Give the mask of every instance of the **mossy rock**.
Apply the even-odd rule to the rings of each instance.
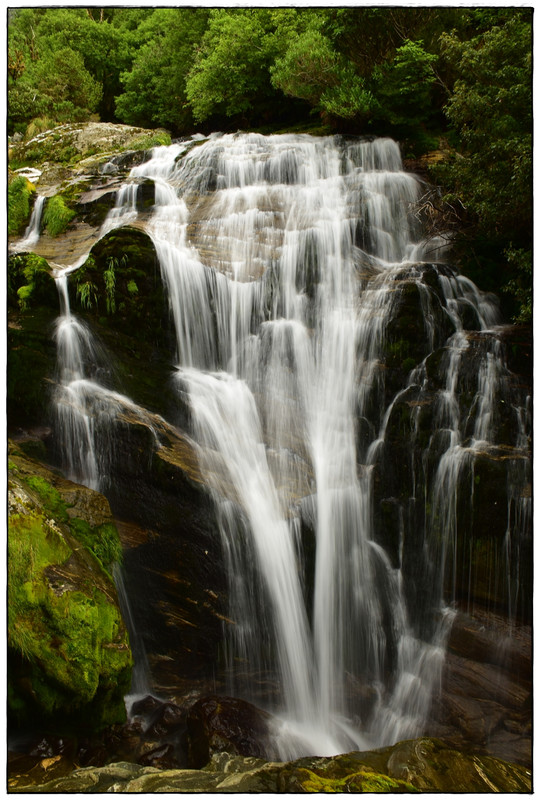
[[[8,280],[7,284],[8,294],[8,304],[11,309],[17,309],[22,313],[44,306],[48,308],[58,308],[58,291],[47,260],[33,253],[18,253],[10,255],[7,266]]]
[[[70,164],[92,156],[98,157],[109,156],[127,150],[146,150],[156,145],[170,143],[170,136],[164,131],[157,131],[125,125],[120,125],[109,123],[88,122],[61,125],[39,133],[29,140],[13,144],[10,149],[10,159],[15,162],[34,165],[49,162],[55,164]]]
[[[10,428],[46,424],[49,417],[50,395],[50,379],[54,373],[56,362],[56,348],[52,337],[56,315],[50,307],[40,306],[21,313],[10,312],[8,320],[8,337],[7,406]]]
[[[105,498],[82,487],[83,494],[94,494],[99,508],[97,525],[74,500],[76,486],[26,458],[12,445],[9,459],[8,586],[8,710],[14,725],[23,725],[40,719],[52,729],[61,731],[72,726],[92,730],[125,720],[124,694],[129,690],[132,660],[127,633],[119,608],[114,584],[108,571],[120,554],[118,535],[104,506]]]
[[[98,242],[93,248],[85,263],[69,277],[69,283],[71,304],[74,312],[83,314],[102,327],[132,338],[131,347],[136,357],[138,352],[133,344],[141,340],[147,350],[149,345],[169,351],[171,346],[171,327],[167,302],[165,298],[159,265],[153,244],[149,236],[141,231],[128,226],[113,231]]]
[[[338,778],[328,777],[313,770],[299,769],[297,773],[298,782],[303,792],[310,793],[340,793],[344,792],[363,793],[414,793],[418,791],[415,787],[405,781],[393,779],[387,776],[368,769],[363,769]]]

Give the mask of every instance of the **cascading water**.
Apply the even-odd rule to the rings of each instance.
[[[40,232],[41,220],[45,201],[45,197],[37,194],[29,223],[26,229],[22,240],[17,243],[17,250],[29,250],[36,244],[40,237]]]
[[[156,249],[176,331],[178,393],[189,402],[199,459],[215,501],[229,583],[231,628],[226,646],[231,690],[249,696],[250,677],[265,675],[278,681],[276,748],[282,759],[309,753],[326,754],[386,744],[421,733],[441,674],[445,639],[451,620],[455,587],[444,595],[444,585],[456,564],[458,487],[465,467],[490,441],[495,395],[501,392],[506,373],[496,340],[489,337],[479,365],[477,390],[466,415],[459,409],[458,380],[463,355],[470,345],[462,320],[465,314],[475,315],[477,330],[486,331],[497,324],[496,306],[469,281],[442,267],[431,290],[423,268],[442,252],[438,242],[425,243],[412,209],[422,190],[418,179],[402,171],[399,149],[391,140],[353,142],[288,135],[268,137],[238,134],[155,149],[147,162],[133,169],[100,233],[134,221],[138,181],[154,180],[156,205],[145,225]],[[423,552],[430,588],[429,625],[417,621],[404,568],[404,544],[410,522],[401,506],[398,545],[392,555],[377,539],[374,520],[374,488],[388,444],[388,427],[401,400],[416,392],[411,438],[420,436],[421,393],[428,384],[429,358],[411,367],[407,384],[394,397],[387,395],[384,368],[389,331],[407,285],[419,291],[428,353],[444,346],[445,383],[437,393],[432,435],[424,449],[426,463],[434,453],[439,462],[433,476],[426,473],[424,497],[417,497],[414,479],[411,502],[426,504]],[[84,464],[79,450],[68,457],[72,477],[97,486],[104,471],[96,450],[96,408],[131,402],[88,380],[81,365],[90,344],[70,313],[63,277],[59,279],[65,309],[57,330],[63,415],[59,423],[90,461]],[[530,514],[522,489],[527,475],[509,473],[507,551],[518,546]],[[514,410],[518,420],[517,449],[526,447],[528,413],[520,402]],[[449,336],[437,330],[436,316],[443,318]],[[509,605],[515,585],[509,580]]]
[[[157,250],[177,332],[180,386],[189,396],[202,466],[215,493],[230,576],[231,612],[237,624],[229,660],[240,658],[246,671],[272,670],[276,661],[281,682],[284,725],[277,742],[282,757],[310,751],[331,753],[418,732],[428,709],[432,685],[441,663],[440,644],[415,641],[409,626],[401,593],[399,570],[393,570],[383,549],[374,543],[371,528],[371,464],[357,464],[355,416],[363,414],[376,382],[377,365],[383,354],[385,326],[396,304],[395,280],[410,254],[418,260],[421,247],[407,208],[418,198],[418,180],[402,172],[398,147],[388,139],[340,147],[332,140],[318,141],[303,137],[218,136],[192,150],[177,164],[178,148],[158,148],[150,161],[132,171],[132,178],[155,178],[156,206],[149,230]],[[380,694],[375,713],[352,721],[345,682],[350,674],[366,679]],[[303,580],[299,564],[302,559],[302,497],[310,497],[316,542],[313,572]],[[398,651],[394,692],[384,692],[388,636]],[[362,291],[358,268],[370,270],[370,279]],[[198,228],[190,240],[188,228]],[[384,625],[391,618],[393,633]]]

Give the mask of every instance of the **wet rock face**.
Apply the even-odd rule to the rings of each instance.
[[[148,414],[146,420],[125,416],[116,432],[111,468],[116,478],[107,491],[124,546],[123,563],[125,580],[135,626],[149,658],[154,686],[174,693],[182,678],[189,676],[202,680],[212,677],[218,670],[218,656],[224,625],[231,624],[226,615],[226,589],[220,542],[215,527],[213,505],[202,483],[194,451],[187,438],[156,416]]]
[[[532,695],[531,630],[529,626],[511,625],[502,617],[483,613],[478,608],[474,616],[462,613],[457,614],[450,632],[440,694],[435,696],[429,733],[442,737],[459,749],[472,742],[477,750],[527,766],[531,766]]]
[[[421,601],[421,594],[437,589],[437,570],[443,570],[445,598],[467,605],[478,602],[529,623],[532,593],[530,525],[527,520],[530,504],[529,400],[531,367],[526,337],[501,327],[496,334],[470,329],[444,341],[452,333],[448,313],[443,314],[440,292],[433,283],[438,272],[434,268],[424,270],[422,284],[404,277],[396,312],[388,327],[384,376],[387,423],[373,468],[375,537],[396,566],[402,561],[409,608],[431,608],[434,603]],[[456,502],[445,509],[444,492]],[[449,385],[449,376],[455,374],[454,388]],[[521,369],[522,374],[511,372],[512,367]]]
[[[214,753],[224,753],[261,758],[267,757],[270,749],[270,728],[272,717],[249,703],[235,698],[211,696],[200,699],[190,710],[187,719],[188,762],[191,767],[198,768],[205,766]]]

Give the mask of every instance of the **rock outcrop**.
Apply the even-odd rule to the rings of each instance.
[[[14,446],[9,453],[8,511],[8,707],[12,723],[24,726],[28,724],[62,730],[74,723],[80,728],[92,731],[125,719],[124,695],[130,687],[132,659],[127,632],[120,611],[115,586],[110,574],[111,567],[121,556],[120,544],[107,501],[102,495],[72,483],[26,457]]]

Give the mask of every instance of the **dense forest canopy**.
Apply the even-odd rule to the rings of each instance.
[[[415,157],[441,148],[446,155],[430,177],[444,189],[438,209],[455,233],[455,252],[462,269],[484,288],[505,292],[508,314],[521,322],[531,317],[532,157],[532,9],[515,7],[463,8],[426,7],[236,8],[33,7],[10,10],[8,32],[8,133],[29,138],[60,123],[97,120],[166,128],[174,136],[214,130],[258,129],[267,132],[300,127],[359,135],[389,135],[401,142],[404,157]]]

